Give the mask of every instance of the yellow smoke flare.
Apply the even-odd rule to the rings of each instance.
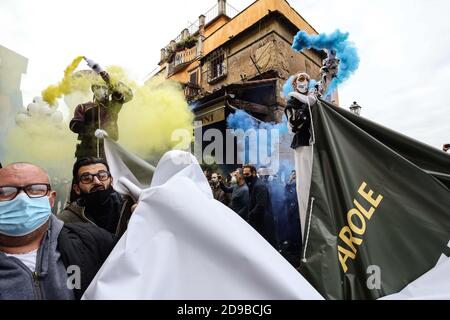
[[[62,97],[62,95],[70,93],[71,89],[72,81],[72,74],[79,64],[83,58],[83,56],[79,56],[74,59],[70,65],[65,69],[64,73],[64,77],[60,83],[56,85],[51,85],[42,91],[42,99],[50,105],[54,106],[58,98]]]

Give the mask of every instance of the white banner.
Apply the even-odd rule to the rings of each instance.
[[[111,168],[116,181],[121,181],[122,187],[129,184],[135,197],[140,193],[139,203],[128,225],[128,229],[106,261],[85,293],[82,299],[322,299],[319,293],[268,243],[249,225],[230,209],[214,199],[209,185],[196,159],[191,154],[181,151],[170,151],[163,156],[158,165],[151,181],[151,186],[139,192],[134,179],[130,174],[131,170],[127,170],[125,179],[120,177],[120,168]],[[117,160],[118,155],[115,151],[115,143],[105,139],[105,146],[109,164],[125,163]]]

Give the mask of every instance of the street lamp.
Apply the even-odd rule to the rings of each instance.
[[[351,108],[349,108],[351,112],[358,116],[360,116],[361,110],[361,106],[356,103],[358,102],[354,101],[352,105],[349,107]]]

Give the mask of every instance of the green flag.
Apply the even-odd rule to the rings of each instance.
[[[315,140],[313,147],[313,157],[312,172],[303,238],[304,243],[302,255],[301,272],[321,294],[329,299],[374,299],[397,292],[435,266],[439,259],[449,255],[450,225],[450,155],[395,132],[321,100],[311,109]]]

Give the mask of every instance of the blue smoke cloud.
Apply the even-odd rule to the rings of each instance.
[[[288,133],[287,119],[284,115],[281,123],[272,123],[259,121],[254,118],[243,110],[236,110],[235,114],[230,114],[227,118],[227,127],[236,130],[241,129],[245,131],[251,129],[264,129],[268,130],[275,129],[279,130],[280,135]]]
[[[258,127],[258,122],[249,115],[249,114],[242,110],[236,110],[235,114],[230,114],[227,118],[227,126],[228,128],[236,130],[241,129],[245,131],[246,131],[250,129],[257,129]]]
[[[344,82],[358,69],[360,60],[354,43],[348,40],[349,32],[343,33],[339,29],[330,34],[309,35],[304,31],[299,31],[294,38],[292,46],[293,49],[299,52],[305,49],[315,49],[319,50],[324,49],[330,50],[335,49],[337,53],[336,56],[341,60],[337,77],[333,79],[328,88],[327,93],[334,91],[338,86]]]
[[[294,91],[293,84],[294,78],[295,80],[295,75],[293,75],[288,78],[288,79],[284,84],[282,88],[281,97],[282,97],[286,99],[288,98],[288,95],[289,93]]]
[[[278,134],[280,139],[289,132],[287,119],[284,115],[281,123],[273,123],[258,121],[243,110],[237,110],[234,114],[230,114],[227,118],[227,126],[229,129],[238,130],[240,129],[244,131],[251,130],[256,130],[263,129],[267,130],[268,135],[267,144],[267,148],[269,155],[272,155],[276,149],[276,145],[277,141],[272,141],[271,130],[278,130]],[[259,154],[258,149],[257,149],[260,144],[259,140],[259,136],[257,136],[258,142],[256,146],[254,144],[244,143],[244,150],[242,162],[247,163],[249,154]],[[260,163],[254,163],[257,167]]]

